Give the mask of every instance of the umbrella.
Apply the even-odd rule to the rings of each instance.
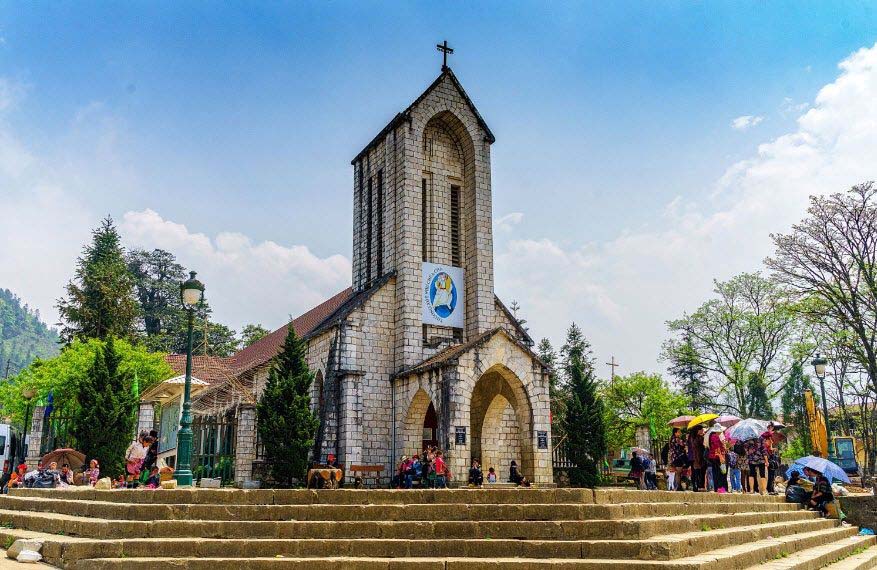
[[[810,455],[797,459],[787,472],[787,476],[790,476],[792,471],[796,470],[803,473],[804,467],[809,468],[826,476],[830,482],[837,479],[843,482],[849,483],[850,479],[841,467],[826,459]]]
[[[632,449],[631,447],[631,452],[637,452],[635,453],[650,455],[650,451],[641,447],[633,447]]]
[[[705,413],[698,416],[689,421],[687,426],[689,430],[690,429],[698,425],[706,423],[719,417],[718,414],[710,413]]]
[[[740,441],[745,441],[760,437],[767,429],[767,421],[756,419],[744,419],[737,423],[729,429],[728,437]]]
[[[61,467],[65,464],[69,464],[70,468],[75,470],[82,467],[85,462],[85,455],[82,453],[70,448],[61,448],[48,453],[41,459],[41,464],[46,466],[53,462],[58,463]]]
[[[668,425],[674,427],[686,427],[690,421],[694,419],[694,416],[688,415],[683,415],[673,419],[668,422]]]
[[[731,427],[741,421],[741,418],[733,415],[728,414],[724,414],[715,419],[715,422],[727,428]]]

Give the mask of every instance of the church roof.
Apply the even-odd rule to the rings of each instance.
[[[370,150],[377,145],[384,139],[386,135],[402,123],[408,120],[413,109],[431,92],[440,84],[444,77],[448,77],[460,93],[470,110],[473,114],[486,135],[487,142],[493,143],[497,140],[470,98],[453,72],[450,67],[445,67],[442,72],[428,88],[410,105],[404,110],[396,115],[352,160],[350,164],[354,164]]]
[[[233,376],[232,365],[232,359],[214,356],[204,355],[193,355],[192,371],[192,375],[208,384],[212,384],[224,381]],[[165,360],[177,375],[185,374],[186,360],[186,354],[169,354],[165,356]]]
[[[439,368],[455,360],[473,348],[484,345],[497,334],[501,333],[527,353],[544,367],[548,367],[527,345],[515,338],[504,327],[497,327],[478,335],[464,343],[450,346],[431,357],[408,369],[396,374],[397,378],[420,373]]]
[[[239,351],[231,357],[232,365],[237,375],[248,371],[267,362],[279,353],[287,334],[288,324],[281,327],[249,346]],[[290,322],[298,336],[303,337],[307,335],[320,325],[348,300],[354,296],[352,288],[348,287]]]

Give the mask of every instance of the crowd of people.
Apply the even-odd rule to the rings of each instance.
[[[667,490],[675,491],[690,490],[697,492],[710,491],[721,493],[745,493],[776,494],[775,480],[780,468],[780,461],[777,445],[781,425],[771,422],[760,436],[746,441],[736,441],[725,437],[725,427],[718,423],[708,427],[704,425],[695,426],[685,435],[680,427],[674,427],[669,441],[662,451],[662,459],[666,467]],[[630,475],[641,489],[657,489],[657,463],[655,458],[642,451],[632,455]]]
[[[452,474],[444,458],[442,451],[429,445],[421,454],[416,454],[411,457],[406,455],[402,456],[392,480],[392,487],[399,489],[410,489],[417,485],[424,488],[446,488],[451,480]],[[485,483],[494,484],[498,482],[497,473],[494,467],[489,467],[485,475],[478,459],[473,459],[468,474],[468,487],[482,487]],[[531,487],[530,481],[524,476],[520,472],[516,461],[512,460],[509,469],[509,483],[524,487]]]

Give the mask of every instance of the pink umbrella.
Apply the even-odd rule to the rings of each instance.
[[[741,418],[729,414],[721,415],[713,421],[727,428],[732,426],[736,424],[741,421]]]
[[[694,416],[687,415],[683,415],[673,419],[668,422],[668,426],[679,427],[686,427],[690,421],[694,419]]]

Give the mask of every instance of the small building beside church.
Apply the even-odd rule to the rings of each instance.
[[[402,455],[418,454],[427,444],[442,448],[452,473],[452,483],[465,484],[471,459],[479,458],[484,469],[494,467],[502,481],[508,479],[510,462],[516,461],[522,474],[538,484],[552,484],[552,458],[548,369],[532,350],[533,341],[494,292],[491,167],[490,150],[496,138],[451,69],[444,65],[440,75],[405,109],[400,112],[353,158],[353,284],[289,323],[308,343],[307,361],[316,376],[311,400],[320,421],[314,452],[316,462],[333,452],[344,465],[382,465],[389,476]],[[286,325],[217,365],[229,369],[229,379],[205,385],[194,401],[194,413],[235,419],[235,480],[252,479],[260,464],[253,407],[264,387],[271,363],[286,336]]]

